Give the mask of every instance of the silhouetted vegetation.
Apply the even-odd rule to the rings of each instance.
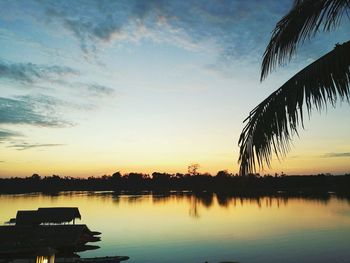
[[[241,175],[256,171],[256,166],[262,169],[265,165],[269,168],[274,154],[279,159],[285,156],[289,150],[292,137],[298,133],[298,126],[304,128],[304,119],[305,115],[311,116],[311,111],[315,109],[319,111],[326,110],[328,105],[336,107],[340,101],[350,102],[350,40],[341,44],[334,42],[334,49],[313,62],[298,72],[272,93],[251,111],[244,121],[246,123],[239,138],[240,154],[239,158]],[[349,19],[348,13],[350,9],[349,1],[337,0],[321,0],[309,1],[295,0],[290,10],[276,25],[272,32],[271,38],[263,55],[261,74],[261,81],[278,66],[285,66],[294,56],[297,52],[299,47],[319,33],[334,30],[340,26],[342,19]]]
[[[151,174],[134,173],[122,174],[117,172],[111,175],[105,175],[97,177],[80,178],[68,177],[63,177],[56,175],[41,177],[37,174],[24,178],[4,178],[0,179],[0,193],[27,193],[32,192],[55,193],[62,191],[144,191],[152,191],[165,193],[171,191],[190,191],[195,193],[206,192],[227,194],[248,195],[273,194],[280,192],[286,192],[289,194],[321,194],[333,192],[339,195],[350,195],[350,174],[335,176],[328,174],[323,174],[303,176],[287,176],[283,174],[268,175],[250,174],[246,176],[240,176],[228,173],[227,171],[219,171],[216,176],[209,174],[190,173],[184,174],[178,173],[174,174],[155,172]]]

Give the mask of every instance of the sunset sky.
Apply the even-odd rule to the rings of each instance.
[[[98,1],[30,1],[0,0],[0,177],[29,176],[35,172],[41,175],[84,176],[110,174],[116,171],[126,172],[186,172],[189,164],[200,163],[200,172],[214,173],[224,169],[238,173],[238,139],[243,126],[242,122],[257,104],[299,70],[340,43],[349,40],[349,23],[346,16],[337,31],[320,34],[310,41],[306,41],[290,64],[276,70],[263,83],[259,82],[261,58],[275,24],[291,8],[292,0],[208,1],[141,1]],[[292,150],[283,161],[274,160],[272,169],[260,173],[282,172],[289,174],[332,173],[336,174],[350,172],[350,108],[348,103],[338,103],[337,109],[330,108],[320,114],[314,111],[310,120],[305,120],[305,130],[300,130],[299,138],[294,136]]]

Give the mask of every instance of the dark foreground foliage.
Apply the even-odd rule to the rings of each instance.
[[[207,192],[231,194],[245,195],[258,194],[274,194],[281,191],[291,194],[305,193],[306,194],[319,194],[333,192],[339,194],[350,195],[350,174],[336,176],[324,174],[303,176],[269,175],[261,176],[256,174],[252,174],[247,176],[239,176],[230,174],[225,171],[221,171],[215,176],[208,174],[178,174],[158,173],[156,172],[151,175],[138,173],[131,173],[123,175],[117,172],[110,176],[106,175],[99,177],[78,178],[70,177],[61,177],[57,175],[42,178],[37,174],[24,178],[4,178],[0,179],[0,193],[22,193],[39,192],[54,193],[62,191],[159,191],[165,192],[168,191],[178,191]]]
[[[350,41],[341,44],[334,42],[335,48],[297,73],[251,111],[245,120],[246,124],[239,138],[240,152],[240,173],[244,175],[255,171],[257,166],[261,168],[265,166],[270,167],[273,155],[284,157],[290,149],[290,144],[293,136],[298,134],[298,127],[304,128],[304,118],[307,114],[310,118],[312,110],[321,111],[327,109],[328,104],[336,108],[338,102],[350,102]],[[340,26],[343,19],[348,23],[350,7],[349,0],[294,0],[292,7],[286,15],[277,23],[263,57],[261,73],[261,80],[265,79],[269,73],[277,67],[286,65],[296,53],[299,47],[319,33],[335,30]]]

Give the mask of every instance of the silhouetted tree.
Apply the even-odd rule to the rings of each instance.
[[[155,180],[169,180],[171,177],[171,175],[167,173],[165,173],[153,172],[152,174],[152,178]]]
[[[112,179],[117,180],[119,180],[122,176],[120,172],[118,171],[114,173],[113,172]]]
[[[307,109],[309,115],[313,107],[319,110],[324,109],[328,103],[335,107],[337,99],[349,101],[350,90],[349,86],[350,76],[350,41],[340,44],[336,44],[334,49],[300,71],[251,111],[247,119],[247,123],[239,137],[240,153],[239,159],[240,165],[240,175],[256,171],[256,163],[261,169],[265,165],[270,166],[272,152],[278,156],[285,156],[289,150],[291,137],[297,130],[299,123],[303,124],[303,109]],[[270,41],[264,54],[261,73],[261,81],[278,65],[283,65],[290,60],[297,49],[298,45],[303,43],[307,39],[311,38],[320,31],[327,31],[335,29],[339,24],[342,17],[349,18],[350,4],[349,0],[295,0],[292,8],[287,15],[278,22],[274,30]]]
[[[200,167],[200,165],[196,163],[194,164],[192,164],[188,166],[188,174],[194,176],[198,174],[198,170]]]
[[[216,176],[219,177],[225,177],[223,178],[228,177],[230,176],[230,175],[227,170],[222,170],[218,172]]]
[[[176,178],[181,179],[184,177],[184,174],[180,173],[176,173],[175,176]]]
[[[30,177],[30,178],[34,180],[40,180],[41,178],[39,174],[35,173]]]
[[[155,172],[151,179],[147,174],[137,173],[130,173],[120,177],[119,174],[108,176],[93,177],[83,178],[61,177],[57,175],[45,177],[39,180],[38,176],[22,178],[17,177],[11,178],[0,178],[0,193],[17,193],[40,192],[57,193],[60,191],[97,191],[112,190],[117,192],[122,190],[129,191],[140,191],[144,190],[153,191],[159,191],[163,194],[172,190],[181,191],[190,191],[196,194],[200,201],[206,204],[210,204],[212,199],[212,193],[224,195],[229,193],[236,195],[269,195],[276,194],[280,191],[285,191],[289,194],[301,194],[299,193],[323,195],[328,198],[329,191],[346,196],[350,196],[350,175],[334,176],[327,174],[322,174],[311,176],[277,176],[275,177],[270,175],[262,177],[257,174],[252,174],[245,176],[231,176],[225,171],[220,171],[218,176],[212,176],[207,173],[190,176],[184,176],[180,173],[177,177],[171,174]]]

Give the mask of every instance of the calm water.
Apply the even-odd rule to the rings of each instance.
[[[130,255],[130,262],[151,263],[164,262],[215,262],[224,261],[255,262],[350,262],[350,204],[349,200],[332,197],[326,200],[312,199],[272,197],[256,198],[228,198],[212,195],[197,197],[190,194],[154,195],[150,194],[117,196],[110,193],[81,193],[65,193],[55,196],[37,194],[25,195],[0,195],[0,221],[3,222],[16,215],[17,210],[35,209],[39,207],[72,206],[79,207],[82,217],[81,223],[87,224],[90,229],[102,232],[102,242],[94,243],[102,247],[97,250],[81,253],[82,256]]]

